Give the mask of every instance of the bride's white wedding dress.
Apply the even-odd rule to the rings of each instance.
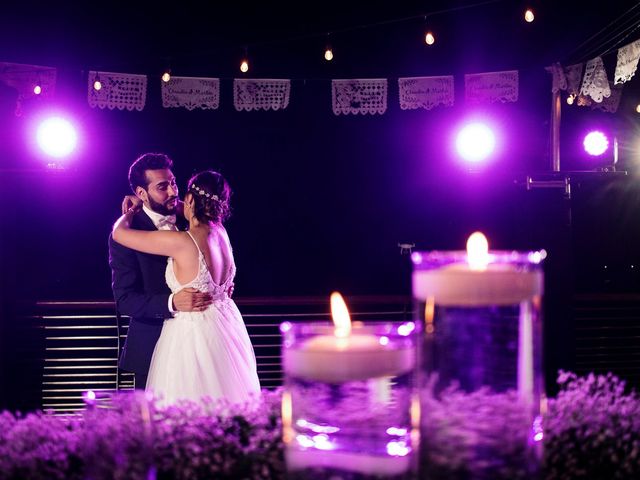
[[[188,232],[199,251],[199,271],[193,280],[183,285],[177,281],[173,266],[173,259],[169,258],[165,275],[167,284],[174,293],[184,288],[191,287],[212,293],[213,302],[204,312],[177,312],[173,318],[165,320],[160,337],[155,347],[151,362],[146,388],[159,397],[159,404],[171,404],[181,399],[200,400],[204,395],[215,399],[225,398],[234,403],[243,402],[260,391],[254,351],[243,320],[235,303],[227,294],[228,288],[235,275],[235,263],[231,268],[228,276],[222,285],[214,284],[204,257],[192,235]]]

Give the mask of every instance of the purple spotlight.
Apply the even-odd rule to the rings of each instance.
[[[76,146],[77,142],[77,134],[75,129],[69,121],[61,117],[52,117],[45,120],[38,126],[36,136],[39,147],[48,155],[58,158],[64,157],[72,153]]]
[[[603,154],[607,151],[609,144],[608,139],[605,134],[600,131],[592,131],[587,134],[584,139],[583,143],[585,151],[590,155],[595,156],[599,156]]]
[[[493,151],[495,147],[495,136],[491,129],[486,125],[482,123],[473,123],[465,126],[458,134],[456,138],[456,148],[459,155],[465,160],[469,162],[476,163],[481,162],[487,158]]]

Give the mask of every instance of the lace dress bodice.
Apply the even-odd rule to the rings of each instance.
[[[194,242],[198,250],[199,260],[199,266],[198,271],[194,279],[185,284],[181,284],[177,279],[174,271],[173,258],[169,257],[165,274],[165,280],[173,294],[185,288],[191,287],[203,292],[210,292],[214,300],[220,300],[226,298],[230,283],[232,283],[236,273],[235,263],[232,262],[229,272],[224,282],[219,285],[214,282],[211,276],[203,253],[198,246],[190,232],[187,232]]]

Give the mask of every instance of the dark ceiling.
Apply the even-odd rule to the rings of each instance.
[[[91,69],[153,74],[169,65],[178,74],[210,76],[237,76],[240,57],[246,48],[253,63],[252,74],[256,76],[303,77],[330,77],[340,75],[456,74],[475,71],[539,68],[553,61],[584,61],[601,53],[610,52],[640,36],[635,29],[640,18],[640,9],[635,1],[619,0],[600,3],[571,0],[531,0],[537,16],[533,24],[526,24],[521,17],[527,2],[508,0],[479,1],[465,0],[348,2],[329,0],[321,2],[204,2],[191,0],[164,4],[140,2],[36,2],[4,2],[0,10],[0,61],[49,65],[64,69],[85,71]],[[438,34],[434,47],[426,47],[422,41],[425,22]],[[322,59],[322,50],[329,39],[337,55],[329,66]]]

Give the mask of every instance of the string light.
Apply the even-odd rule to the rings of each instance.
[[[98,75],[96,73],[96,75],[93,86],[94,90],[98,91],[101,90],[102,86],[102,84],[100,80]]]
[[[433,45],[435,42],[435,38],[432,32],[430,31],[428,31],[425,35],[425,43],[428,45]]]
[[[533,22],[535,18],[535,17],[534,13],[532,9],[527,9],[525,12],[524,17],[525,21],[529,23]]]
[[[324,55],[325,60],[327,61],[331,61],[333,58],[333,53],[332,49],[330,45],[328,45],[325,50]]]
[[[640,104],[638,104],[635,109],[637,113],[640,113]]]
[[[324,55],[324,59],[328,62],[332,60],[334,56],[333,53],[332,48],[330,40],[329,42],[330,33],[327,33],[327,38],[325,50]]]
[[[161,77],[162,82],[167,83],[171,80],[171,62],[169,57],[165,57],[164,60],[164,69],[162,74]]]
[[[573,104],[575,99],[575,95],[573,94],[572,94],[568,96],[566,100],[567,104],[571,105]]]
[[[38,84],[37,83],[34,87],[33,92],[35,95],[40,95],[42,93],[42,89],[40,85]]]
[[[435,37],[431,29],[428,28],[427,20],[427,16],[424,17],[425,31],[425,35],[424,39],[425,43],[426,44],[430,46],[434,44],[435,42]]]
[[[248,49],[245,45],[244,50],[243,57],[240,64],[240,71],[243,73],[247,73],[249,70],[249,62]]]

